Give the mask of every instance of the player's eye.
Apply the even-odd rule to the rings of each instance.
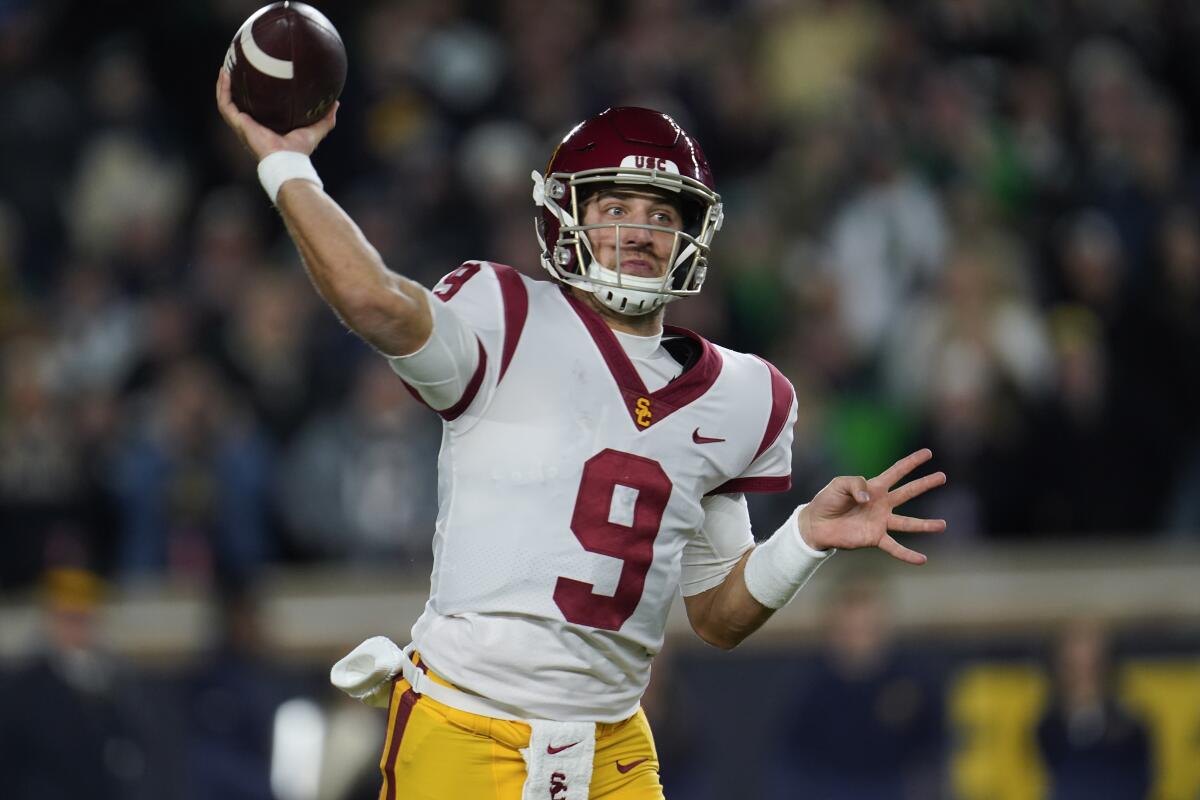
[[[604,209],[604,213],[610,216],[624,216],[624,209],[620,206],[614,205],[608,207]]]

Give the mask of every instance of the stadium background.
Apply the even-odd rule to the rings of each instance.
[[[925,0],[921,2],[672,0],[606,3],[438,2],[319,4],[345,37],[351,67],[337,129],[315,156],[328,190],[352,212],[393,269],[429,284],[467,258],[492,258],[538,277],[528,177],[570,125],[609,104],[642,104],[669,111],[706,146],[728,214],[703,295],[670,308],[672,321],[775,361],[798,387],[794,492],[752,501],[760,535],[835,473],[871,473],[912,446],[930,445],[951,482],[918,511],[951,522],[921,570],[862,554],[838,556],[796,603],[735,654],[713,654],[688,633],[678,608],[647,705],[656,723],[670,798],[786,796],[814,751],[847,778],[821,796],[1015,798],[1044,796],[1049,777],[1033,731],[1056,695],[1052,651],[1062,636],[1112,645],[1112,690],[1149,731],[1154,798],[1200,798],[1200,172],[1200,6],[1183,0]],[[438,426],[318,301],[253,175],[253,164],[217,118],[211,88],[230,36],[258,2],[0,2],[0,773],[31,786],[57,746],[94,770],[93,796],[143,797],[371,797],[382,720],[324,687],[327,664],[367,634],[405,636],[427,589]],[[830,658],[856,652],[894,665],[885,682],[812,703]],[[58,706],[36,688],[46,644],[78,666]]]

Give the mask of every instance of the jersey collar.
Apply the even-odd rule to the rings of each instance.
[[[621,347],[632,360],[646,360],[652,357],[658,350],[662,342],[663,334],[662,330],[651,336],[642,336],[614,330],[610,328]]]
[[[638,430],[645,430],[703,395],[715,382],[721,370],[722,360],[716,348],[704,338],[688,329],[664,324],[664,335],[688,337],[702,349],[700,359],[677,378],[655,392],[649,392],[633,364],[610,328],[599,314],[564,288],[563,296],[576,313],[591,336],[610,371],[621,393],[632,421]]]

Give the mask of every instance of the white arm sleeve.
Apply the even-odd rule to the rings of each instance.
[[[694,538],[685,546],[682,556],[680,587],[684,597],[695,595],[721,584],[747,550],[754,546],[748,507],[744,494],[718,494],[704,497],[701,502],[705,515],[704,523]]]
[[[451,407],[461,399],[479,363],[479,343],[475,334],[447,304],[428,291],[424,291],[433,320],[433,326],[429,339],[415,352],[407,355],[387,357],[392,369],[414,389],[431,408],[441,411]]]

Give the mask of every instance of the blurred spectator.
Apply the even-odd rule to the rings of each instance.
[[[85,797],[101,800],[154,800],[175,795],[172,743],[163,700],[144,677],[133,672],[103,648],[101,609],[104,587],[98,575],[78,568],[55,567],[45,573],[42,591],[45,637],[42,648],[31,662],[19,668],[7,683],[0,685],[0,769],[4,776],[4,797],[13,800],[69,800]]]
[[[66,406],[53,394],[51,379],[52,363],[50,342],[35,335],[9,339],[0,352],[0,514],[4,527],[4,556],[0,560],[0,588],[8,589],[29,584],[46,567],[45,558],[49,542],[56,531],[79,523],[86,489],[86,477],[79,444],[72,435],[72,421]]]
[[[1135,430],[1128,425],[1130,410],[1121,403],[1139,393],[1114,386],[1116,375],[1100,318],[1090,310],[1075,304],[1055,309],[1050,316],[1051,335],[1055,352],[1057,387],[1031,417],[1034,422],[1031,439],[1041,447],[1038,454],[1030,453],[1025,471],[1028,486],[1033,492],[1027,529],[1050,534],[1066,533],[1131,532],[1159,523],[1157,518],[1167,486],[1159,484],[1163,464],[1158,446],[1148,434],[1153,425]],[[1096,491],[1096,487],[1115,483],[1123,487],[1120,496]],[[1161,414],[1164,408],[1159,405],[1142,406],[1141,414]]]
[[[216,335],[217,358],[230,382],[249,403],[256,419],[275,445],[285,444],[315,409],[318,389],[310,339],[316,296],[300,271],[258,271],[243,277],[238,295],[233,300],[230,317]]]
[[[704,295],[672,306],[671,320],[709,332],[718,343],[774,357],[816,406],[795,474],[798,487],[830,463],[839,472],[871,472],[916,436],[929,434],[954,481],[936,500],[958,534],[995,537],[1196,527],[1199,371],[1182,367],[1200,360],[1197,132],[1200,82],[1190,64],[1200,27],[1196,10],[1179,2],[1014,4],[933,0],[913,6],[872,0],[737,3],[664,0],[604,6],[512,0],[494,4],[424,1],[330,7],[352,57],[338,134],[317,155],[331,192],[345,202],[390,267],[427,285],[480,251],[538,276],[528,174],[571,122],[611,104],[652,104],[674,113],[705,142],[731,222],[717,238]],[[179,506],[155,495],[171,483],[155,473],[146,486],[117,485],[157,422],[149,412],[178,361],[206,358],[236,409],[206,448],[243,458],[235,485],[287,483],[264,443],[286,450],[305,434],[305,464],[352,461],[334,435],[315,436],[342,401],[364,349],[317,303],[274,214],[214,111],[177,87],[201,81],[254,3],[189,4],[181,12],[141,2],[101,8],[19,0],[0,6],[0,349],[34,360],[14,372],[38,375],[36,392],[3,389],[0,507],[11,546],[0,580],[36,575],[46,525],[65,524],[108,564],[105,506],[123,507],[124,530],[155,515],[138,505]],[[317,547],[307,517],[248,523],[247,554],[159,543],[156,555],[125,535],[124,564],[136,550],[155,564],[219,557],[241,562],[348,557],[345,549]],[[1120,508],[1086,495],[1099,477],[1125,485]],[[257,500],[221,505],[223,519],[268,519]],[[406,501],[374,502],[370,516],[401,515],[390,531],[410,528]],[[1056,308],[1088,308],[1092,322],[1065,323]],[[29,481],[55,454],[53,480]],[[11,343],[32,334],[42,354]],[[756,517],[776,498],[755,498]]]
[[[29,312],[25,307],[28,300],[21,284],[20,268],[22,251],[24,244],[24,229],[20,218],[12,207],[0,199],[0,335],[6,336],[23,322],[23,317]]]
[[[253,418],[244,413],[212,367],[202,361],[186,360],[168,367],[145,397],[145,407],[116,456],[115,480],[121,518],[118,568],[126,575],[169,572],[172,576],[204,582],[216,575],[244,577],[254,574],[274,550],[269,524],[268,483],[271,454]]]
[[[1050,800],[1092,800],[1098,797],[1132,800],[1148,797],[1151,771],[1151,753],[1148,733],[1144,725],[1122,709],[1116,698],[1108,638],[1102,627],[1094,621],[1075,621],[1063,631],[1056,645],[1053,662],[1053,692],[1049,708],[1037,728],[1037,743],[1048,774]]]
[[[717,238],[704,294],[670,307],[669,321],[704,331],[719,343],[769,356],[796,385],[799,407],[791,493],[750,497],[756,528],[765,533],[834,474],[870,473],[913,440],[932,446],[952,482],[913,513],[950,520],[948,545],[1064,534],[1200,537],[1200,69],[1200,5],[1182,2],[783,0],[659,0],[612,4],[419,0],[402,3],[328,4],[352,57],[337,133],[315,157],[327,182],[392,268],[429,286],[464,258],[487,253],[539,278],[527,175],[573,122],[613,103],[663,105],[704,141],[731,221]],[[63,552],[78,553],[101,572],[204,579],[254,574],[264,563],[317,561],[425,568],[437,509],[438,422],[400,390],[399,382],[317,302],[246,159],[199,91],[255,2],[89,4],[0,0],[0,592],[27,586]],[[62,764],[80,764],[78,796],[179,797],[153,780],[156,761],[127,731],[137,727],[120,699],[131,686],[122,669],[71,667],[111,664],[95,647],[97,615],[50,612],[47,657],[20,674],[0,707],[0,797],[55,797]],[[846,588],[829,631],[829,654],[801,700],[809,704],[790,728],[786,760],[827,752],[830,765],[870,741],[893,742],[880,759],[828,770],[802,762],[815,781],[862,775],[861,796],[938,796],[935,766],[904,787],[870,783],[926,739],[924,721],[938,701],[891,645],[876,590]],[[244,604],[229,600],[227,637],[189,687],[196,748],[184,766],[201,796],[265,796],[263,735],[276,677],[254,651]],[[1108,732],[1080,751],[1092,713],[1052,715],[1067,772],[1106,747]],[[666,710],[668,767],[694,755],[666,681],[646,698]],[[370,768],[364,798],[378,791],[377,770]],[[851,728],[868,737],[835,749]]]
[[[884,360],[893,397],[928,410],[931,394],[953,377],[955,360],[969,359],[978,364],[986,396],[999,398],[1010,397],[1022,405],[1034,404],[1050,388],[1051,357],[1048,339],[1039,312],[1023,292],[1018,264],[997,262],[998,253],[961,248],[951,254],[935,292],[911,302],[895,327]]]
[[[501,26],[507,38],[507,55],[510,60],[510,82],[504,104],[530,123],[544,136],[561,136],[560,126],[594,113],[599,87],[595,84],[607,77],[607,70],[596,69],[604,57],[601,52],[608,37],[597,36],[601,20],[606,17],[595,6],[585,3],[542,3],[535,0],[505,0]],[[578,57],[585,52],[590,52],[587,58]]]
[[[1012,77],[1007,86],[1006,100],[1011,104],[1011,127],[1012,144],[1022,172],[1031,185],[1032,196],[1027,198],[1029,205],[1023,208],[1018,205],[1008,209],[1012,218],[1031,217],[1039,212],[1038,199],[1047,200],[1062,196],[1071,186],[1073,162],[1066,138],[1064,96],[1064,90],[1045,63],[1015,64]]]
[[[892,397],[913,407],[924,421],[924,431],[913,438],[930,443],[943,468],[956,478],[939,497],[929,498],[926,512],[949,521],[959,539],[991,533],[1007,534],[1023,525],[1015,510],[1022,508],[1013,493],[1022,486],[1010,476],[1028,436],[1021,422],[1046,396],[1051,387],[1053,365],[1049,339],[1038,310],[1023,289],[1028,286],[1016,261],[1001,261],[1003,251],[960,248],[951,254],[935,292],[908,305],[882,358]]]
[[[741,208],[728,214],[729,236],[722,243],[722,273],[714,283],[717,290],[712,300],[724,302],[726,309],[706,307],[708,298],[696,304],[680,303],[670,309],[673,318],[686,316],[696,321],[684,326],[707,332],[706,336],[731,337],[745,344],[750,352],[765,354],[786,330],[792,298],[785,290],[783,273],[778,267],[782,248],[768,208],[763,204],[748,202]],[[710,311],[707,319],[699,314],[706,310]],[[722,316],[728,316],[728,324],[723,324]]]
[[[215,635],[213,643],[184,681],[185,731],[187,800],[274,800],[271,784],[272,737],[276,712],[283,702],[305,691],[299,680],[271,660],[268,637],[262,627],[261,611],[253,591],[235,581],[219,587],[215,605]]]
[[[773,109],[777,114],[799,117],[805,114],[819,115],[837,107],[854,93],[865,66],[875,51],[888,23],[878,4],[861,0],[818,0],[804,3],[761,3],[760,73],[766,84]]]
[[[191,185],[187,164],[179,153],[179,139],[169,127],[171,117],[160,104],[138,39],[118,34],[102,41],[89,52],[84,73],[92,134],[82,147],[75,177],[64,206],[71,241],[76,250],[113,263],[124,286],[140,290],[157,287],[179,279],[175,254],[179,244],[179,227],[190,200]]]
[[[835,589],[824,618],[825,644],[820,661],[810,675],[797,677],[801,681],[796,698],[779,706],[784,715],[774,759],[773,798],[813,797],[825,800],[918,800],[941,796],[944,750],[942,702],[935,677],[921,670],[895,647],[884,589],[872,577],[860,576],[848,579]]]
[[[26,0],[13,0],[0,5],[0,106],[5,110],[0,116],[0,200],[18,210],[20,227],[24,232],[24,252],[16,265],[22,286],[40,292],[52,288],[61,255],[63,232],[62,199],[71,181],[77,151],[84,143],[80,93],[81,74],[74,69],[62,69],[62,51],[52,43],[58,41],[63,16],[59,9]]]
[[[530,165],[538,163],[542,156],[542,144],[530,127],[523,122],[508,120],[484,123],[467,132],[460,146],[460,170],[462,184],[470,189],[486,239],[481,247],[496,261],[536,275],[538,270],[536,247],[530,240],[529,232],[531,216],[525,202],[531,188]]]
[[[97,134],[87,145],[68,204],[73,246],[79,250],[111,259],[118,270],[124,287],[141,291],[159,287],[177,278],[171,251],[177,244],[175,228],[188,198],[187,181],[183,164],[155,152],[148,144],[128,132]]]
[[[1109,384],[1112,378],[1099,318],[1085,307],[1073,305],[1056,309],[1050,319],[1056,363],[1057,388],[1038,410],[1034,438],[1043,448],[1042,458],[1032,465],[1031,485],[1038,486],[1033,504],[1034,524],[1043,531],[1058,533],[1088,531],[1122,525],[1129,519],[1121,510],[1128,499],[1108,497],[1094,489],[1125,471],[1120,462],[1126,458],[1113,444],[1122,424],[1111,410]]]
[[[1063,222],[1059,244],[1060,250],[1056,273],[1061,285],[1058,298],[1083,303],[1104,319],[1116,321],[1123,312],[1127,296],[1121,290],[1124,282],[1127,257],[1111,218],[1096,209],[1085,209]]]
[[[197,314],[198,312],[186,294],[169,290],[163,290],[144,296],[139,305],[139,330],[143,333],[134,359],[120,388],[121,393],[130,406],[161,379],[163,374],[175,364],[192,356],[200,349]]]
[[[1174,364],[1164,370],[1154,355],[1162,346],[1153,307],[1129,280],[1129,258],[1111,218],[1090,209],[1070,218],[1062,235],[1061,272],[1066,281],[1065,299],[1086,308],[1090,317],[1085,338],[1093,339],[1092,355],[1073,364],[1095,372],[1089,378],[1087,424],[1090,441],[1084,444],[1098,457],[1089,462],[1083,450],[1060,449],[1058,434],[1069,436],[1081,421],[1082,406],[1075,405],[1074,425],[1056,431],[1052,421],[1039,423],[1039,441],[1048,445],[1043,463],[1049,470],[1051,460],[1063,467],[1085,466],[1094,479],[1103,474],[1105,483],[1118,479],[1123,487],[1121,502],[1110,501],[1107,515],[1093,505],[1092,510],[1071,510],[1077,521],[1057,526],[1052,519],[1044,522],[1042,529],[1056,530],[1130,532],[1161,524],[1163,507],[1181,445],[1177,424],[1169,412],[1175,403],[1172,390]],[[1051,400],[1051,406],[1070,402],[1063,394]],[[1100,472],[1099,462],[1106,459],[1114,471]],[[1077,371],[1060,379],[1079,380],[1085,376]],[[1076,472],[1080,492],[1088,479]],[[1131,418],[1138,421],[1134,428],[1126,423]],[[1066,473],[1055,473],[1059,481]]]
[[[1149,314],[1161,327],[1152,337],[1162,345],[1144,355],[1154,360],[1153,370],[1166,381],[1173,407],[1170,412],[1171,425],[1177,430],[1194,435],[1200,434],[1200,420],[1194,412],[1200,405],[1200,371],[1179,366],[1200,363],[1200,204],[1179,204],[1164,217],[1157,236],[1157,266],[1149,301]]]
[[[136,341],[139,316],[135,305],[119,292],[110,274],[95,264],[80,263],[65,270],[56,304],[54,370],[55,390],[67,396],[86,391],[114,392],[128,373],[137,352]]]
[[[1128,283],[1139,288],[1146,284],[1150,274],[1146,268],[1158,221],[1179,192],[1195,194],[1195,177],[1181,150],[1177,114],[1161,97],[1141,64],[1144,56],[1115,38],[1096,37],[1082,42],[1072,51],[1068,74],[1077,99],[1086,165],[1086,188],[1093,196],[1094,204],[1110,216],[1129,255]]]
[[[358,365],[352,390],[344,404],[331,413],[315,418],[301,433],[284,459],[279,501],[296,553],[306,558],[332,559],[366,565],[383,563],[428,562],[432,557],[432,536],[437,509],[436,460],[441,428],[406,391],[383,358],[371,357]]]
[[[1179,473],[1177,483],[1173,490],[1172,499],[1167,509],[1165,527],[1177,539],[1181,541],[1200,539],[1200,445],[1193,448],[1191,460],[1185,461]]]
[[[865,174],[863,188],[842,207],[830,225],[828,266],[837,289],[838,311],[851,342],[861,356],[871,357],[900,314],[942,272],[948,241],[945,214],[939,198],[925,181],[902,161],[895,131],[882,130],[864,133],[858,144]]]
[[[186,283],[203,328],[207,330],[219,329],[235,308],[247,282],[261,269],[265,254],[264,227],[257,196],[251,194],[248,187],[221,187],[208,192],[199,202],[192,233],[191,254]]]
[[[1166,397],[1170,405],[1162,409],[1171,429],[1182,445],[1164,521],[1166,528],[1174,533],[1200,539],[1200,418],[1195,412],[1200,406],[1200,370],[1184,368],[1180,365],[1200,363],[1200,210],[1193,204],[1175,206],[1165,217],[1158,233],[1158,266],[1151,291],[1152,318],[1158,326],[1153,339],[1162,343],[1145,354],[1153,372],[1161,376],[1167,388]]]
[[[701,715],[696,714],[696,705],[690,698],[694,697],[694,691],[678,668],[668,641],[667,648],[656,656],[652,677],[641,702],[654,731],[655,748],[660,762],[660,777],[665,795],[682,800],[704,800],[715,796],[709,774],[703,761],[702,738],[699,728]]]

